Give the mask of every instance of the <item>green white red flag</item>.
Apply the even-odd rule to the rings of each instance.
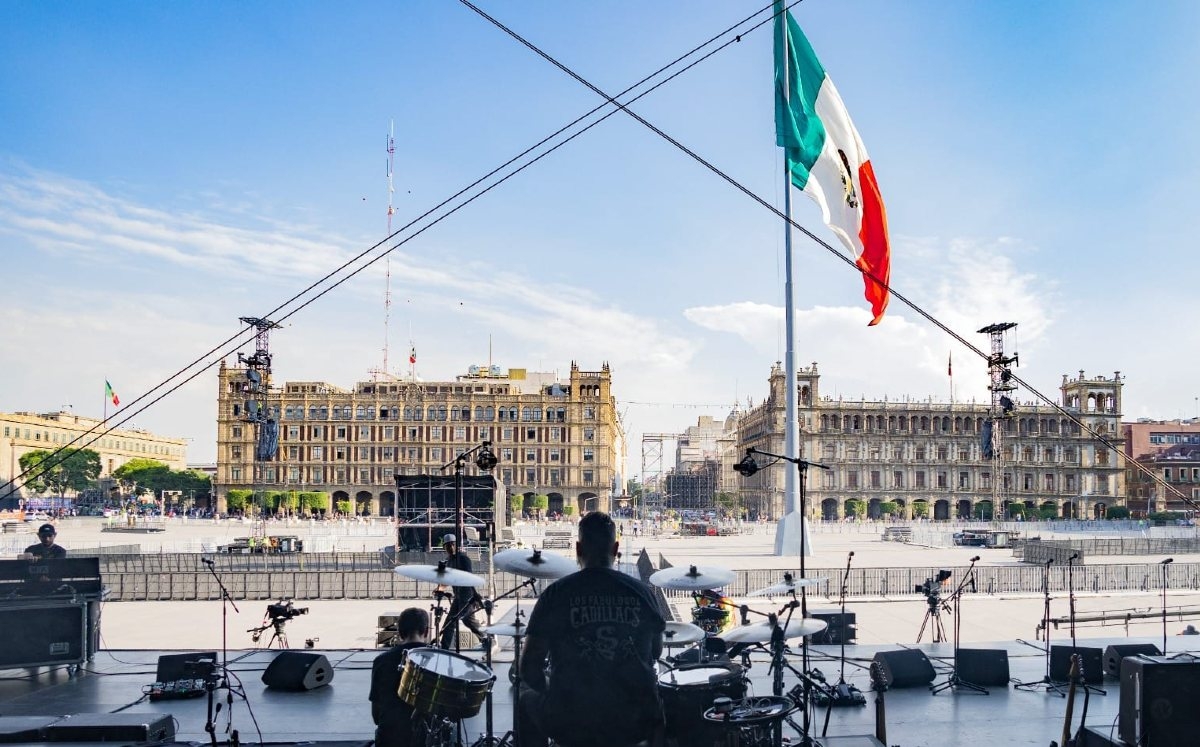
[[[776,120],[777,144],[784,148],[790,182],[810,196],[820,207],[824,222],[850,251],[864,277],[865,295],[871,306],[874,325],[881,321],[889,299],[890,250],[885,209],[869,157],[838,93],[798,25],[785,9],[781,0],[776,0],[775,40]]]
[[[113,389],[110,383],[105,379],[105,395],[106,399],[109,399],[114,406],[119,406],[120,399]]]

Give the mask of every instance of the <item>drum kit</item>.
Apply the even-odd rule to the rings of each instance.
[[[691,659],[680,654],[666,657],[657,683],[666,718],[666,742],[681,747],[718,742],[736,747],[781,747],[784,721],[803,734],[809,734],[809,677],[787,663],[787,641],[801,639],[807,664],[807,638],[825,629],[826,622],[794,615],[805,588],[825,582],[822,578],[796,579],[785,573],[784,581],[750,593],[749,597],[791,597],[777,612],[765,613],[736,605],[717,591],[736,580],[734,571],[716,567],[691,565],[660,570],[649,577],[650,584],[663,589],[690,591],[700,612],[693,611],[693,623],[669,621],[663,633],[663,647],[671,651],[694,646],[696,652]],[[521,590],[541,580],[552,581],[576,571],[576,562],[562,556],[524,548],[496,552],[492,566],[526,579],[502,595],[482,601],[488,617],[487,634],[514,639],[514,660],[508,677],[515,687],[511,730],[498,738],[494,735],[492,713],[493,674],[490,647],[485,647],[485,662],[432,646],[410,650],[402,667],[398,696],[425,720],[430,746],[445,747],[463,742],[462,722],[477,715],[486,705],[486,732],[472,747],[507,747],[517,744],[521,647],[526,628],[520,606]],[[433,565],[401,565],[394,570],[400,575],[437,585],[479,588],[486,585],[485,578],[441,564]],[[748,696],[748,649],[767,649],[774,677],[772,696]],[[491,624],[493,603],[511,597],[516,599],[515,619],[512,623]],[[458,622],[454,616],[442,623],[441,594],[434,613],[438,633]],[[785,695],[783,688],[785,669],[797,674],[803,683]],[[804,714],[803,726],[795,723],[790,716],[800,709]],[[732,611],[740,611],[742,625],[731,626]],[[751,623],[748,614],[763,615],[767,619]],[[742,665],[730,660],[742,652]],[[725,656],[725,644],[733,644]]]
[[[818,684],[787,662],[787,641],[801,638],[806,668],[808,637],[825,630],[825,621],[803,617],[803,590],[827,582],[825,578],[797,578],[785,573],[783,581],[750,593],[749,597],[791,597],[777,613],[762,613],[734,603],[718,591],[736,580],[734,571],[717,567],[693,565],[663,569],[650,576],[650,583],[661,588],[691,592],[694,600],[693,624],[669,622],[664,633],[664,648],[697,647],[693,658],[680,653],[666,660],[673,665],[659,676],[659,690],[665,711],[667,740],[679,746],[717,743],[741,747],[779,747],[783,743],[782,726],[785,721],[803,735],[809,735],[809,684]],[[771,655],[771,670],[774,675],[772,696],[748,697],[748,650],[765,646]],[[785,669],[795,673],[802,682],[789,693],[783,693]],[[794,722],[790,716],[799,709],[804,712],[803,726]],[[740,612],[741,624],[735,626],[730,623],[734,611]],[[767,617],[761,622],[749,622],[750,613]],[[742,664],[733,662],[740,652]],[[795,609],[801,609],[801,616],[794,617]]]
[[[485,732],[472,747],[509,747],[517,744],[517,726],[520,691],[520,667],[521,645],[526,626],[520,606],[521,590],[535,585],[538,580],[552,581],[574,572],[578,567],[572,559],[538,550],[511,549],[496,553],[491,560],[494,568],[526,578],[522,583],[495,598],[481,600],[489,622],[482,630],[491,636],[510,637],[514,640],[514,661],[508,675],[515,688],[511,729],[499,738],[494,735],[492,690],[496,679],[492,669],[491,647],[485,645],[485,660],[480,662],[457,653],[431,646],[409,650],[402,668],[398,697],[414,709],[416,716],[425,720],[428,747],[446,747],[463,743],[463,721],[476,716],[485,705]],[[434,565],[401,565],[394,569],[397,574],[443,587],[485,587],[486,579],[472,573],[447,567],[444,561]],[[443,622],[443,600],[451,595],[438,591],[434,608],[434,642],[470,610],[463,610]],[[516,598],[515,622],[492,625],[491,618],[494,603],[510,597]]]

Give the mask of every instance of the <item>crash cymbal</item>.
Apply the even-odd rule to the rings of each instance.
[[[686,568],[682,567],[674,567],[661,570],[651,575],[650,582],[656,586],[669,589],[699,590],[720,588],[735,581],[736,575],[733,571],[717,567],[692,565]]]
[[[576,562],[563,556],[552,553],[546,553],[541,550],[517,549],[508,549],[495,554],[493,561],[495,568],[530,578],[553,580],[570,574],[577,570]]]
[[[498,624],[484,628],[484,631],[492,635],[508,637],[520,637],[525,635],[526,625],[520,622],[513,624]]]
[[[802,579],[795,579],[790,577],[790,575],[785,575],[785,580],[779,583],[750,593],[748,596],[775,596],[789,594],[802,587],[817,586],[828,581],[828,577],[818,577]]]
[[[765,621],[741,626],[725,633],[720,637],[728,643],[765,643],[771,640],[773,628],[770,622]],[[784,631],[784,640],[800,637],[806,637],[825,630],[827,626],[826,621],[808,618],[793,618]]]
[[[487,582],[484,578],[468,572],[446,567],[444,560],[435,566],[410,564],[398,566],[393,570],[397,574],[420,581],[424,581],[444,585],[462,587],[482,587]]]
[[[703,640],[706,632],[698,626],[689,623],[668,621],[663,634],[663,640],[664,646],[668,647],[688,645]]]

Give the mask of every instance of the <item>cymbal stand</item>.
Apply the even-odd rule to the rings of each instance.
[[[1044,563],[1043,580],[1044,606],[1040,631],[1043,635],[1045,665],[1044,676],[1041,680],[1035,681],[1018,682],[1014,684],[1014,689],[1027,690],[1045,689],[1047,693],[1053,692],[1065,698],[1062,687],[1052,682],[1050,676],[1050,618],[1051,606],[1050,583],[1050,567],[1055,560],[1051,558]]]
[[[953,643],[954,651],[952,671],[945,682],[931,687],[931,693],[935,695],[949,689],[956,690],[963,689],[980,694],[990,694],[987,689],[979,685],[962,680],[958,675],[959,665],[960,633],[962,619],[961,612],[961,600],[969,582],[974,589],[974,580],[975,564],[980,558],[976,556],[971,558],[970,565],[952,596],[954,608]]]
[[[536,578],[528,578],[520,584],[489,603],[485,603],[488,613],[490,623],[491,608],[494,603],[510,597],[515,597],[516,605],[514,626],[518,635],[514,636],[514,660],[509,671],[509,681],[514,689],[511,728],[498,740],[494,737],[492,721],[492,694],[490,690],[487,695],[487,741],[478,740],[473,747],[480,747],[484,745],[500,747],[510,747],[518,744],[519,724],[518,726],[521,689],[521,680],[520,673],[521,651],[524,624],[522,621],[523,613],[520,607],[520,590],[526,587],[535,588]],[[489,667],[491,661],[490,646],[488,646],[488,657]]]

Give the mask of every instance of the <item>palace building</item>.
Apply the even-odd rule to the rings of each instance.
[[[844,517],[862,503],[867,517],[880,517],[883,503],[895,503],[901,516],[925,516],[936,519],[998,515],[1013,502],[1062,517],[1102,518],[1107,507],[1124,503],[1125,477],[1120,458],[1123,436],[1120,428],[1122,384],[1121,376],[1063,377],[1060,389],[1062,407],[1116,447],[1111,449],[1051,405],[1018,402],[1012,414],[1002,420],[999,459],[984,459],[980,433],[989,417],[989,404],[926,401],[856,401],[822,396],[816,363],[797,372],[801,456],[807,460],[828,465],[831,469],[808,468],[806,502],[809,517],[831,520]],[[782,366],[777,363],[770,370],[768,398],[737,419],[739,453],[750,447],[783,454],[786,382]],[[795,469],[791,464],[777,464],[741,481],[743,504],[754,514],[778,519],[783,510],[784,469]],[[992,506],[998,492],[1002,506]]]
[[[217,467],[213,490],[223,512],[228,490],[328,492],[334,504],[352,501],[359,512],[379,516],[397,515],[397,476],[453,474],[442,467],[487,440],[499,462],[493,473],[510,494],[548,495],[548,512],[609,510],[611,497],[621,493],[624,442],[607,363],[598,371],[583,371],[572,361],[568,378],[514,368],[504,371],[498,366],[471,366],[467,373],[449,381],[388,380],[360,382],[349,390],[321,381],[266,382],[264,413],[278,428],[278,445],[272,459],[256,461],[256,424],[247,417],[250,404],[246,367],[221,365],[219,373]],[[475,464],[468,464],[466,474],[477,474]]]

